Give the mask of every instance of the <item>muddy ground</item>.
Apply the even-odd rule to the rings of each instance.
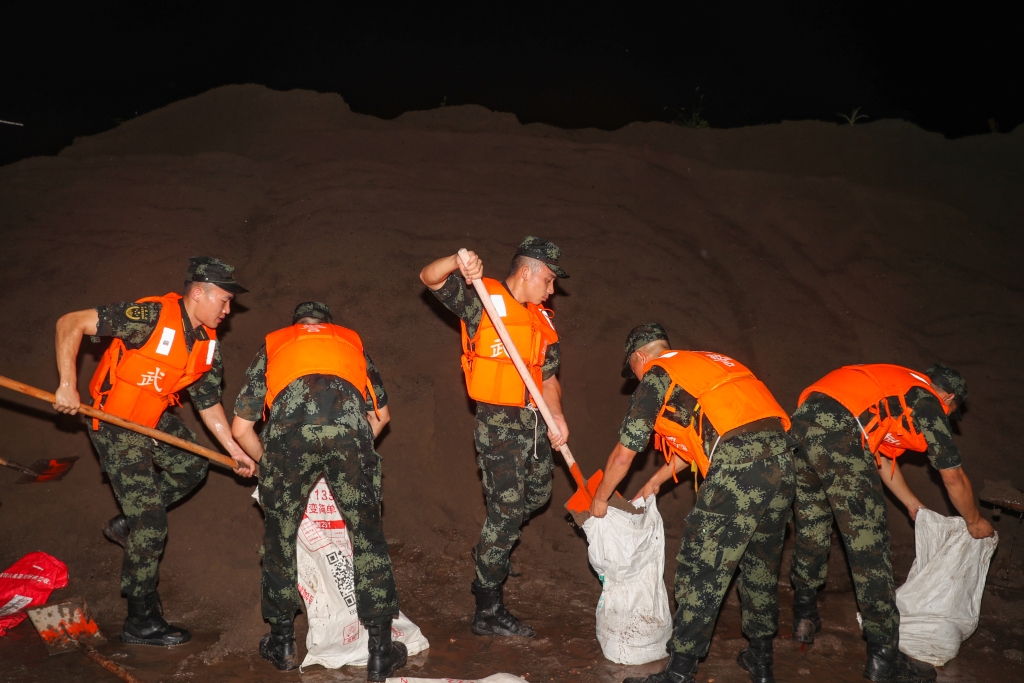
[[[295,302],[316,298],[330,303],[340,322],[360,331],[389,388],[393,421],[378,445],[385,462],[385,526],[393,550],[402,608],[430,638],[431,650],[412,659],[406,675],[477,677],[503,670],[538,680],[613,681],[635,671],[605,661],[594,637],[594,611],[601,587],[587,565],[585,540],[566,522],[562,504],[573,490],[566,470],[556,469],[553,502],[529,523],[513,558],[523,574],[508,583],[509,604],[539,630],[537,639],[491,641],[470,635],[472,564],[468,557],[484,513],[471,433],[472,414],[460,375],[457,325],[424,291],[415,275],[427,261],[466,245],[479,251],[490,274],[501,275],[517,242],[526,234],[544,235],[561,245],[569,278],[551,301],[563,343],[562,385],[574,452],[588,473],[604,464],[632,387],[618,376],[623,338],[633,325],[655,319],[665,324],[676,346],[725,352],[752,367],[789,409],[803,387],[843,363],[892,362],[921,368],[938,359],[962,369],[971,387],[970,405],[958,439],[971,478],[1001,480],[1024,489],[1019,466],[1024,305],[1019,270],[1024,212],[1024,132],[948,141],[897,121],[845,127],[805,122],[725,131],[641,123],[613,133],[521,126],[511,117],[468,106],[415,113],[387,122],[352,114],[337,96],[232,85],[170,106],[70,146],[57,157],[30,159],[0,168],[0,313],[8,323],[0,345],[0,373],[52,390],[56,383],[52,346],[53,324],[62,312],[178,289],[188,256],[208,252],[238,266],[238,279],[251,289],[219,331],[226,365],[225,404],[229,412],[245,369],[267,332],[286,324]],[[194,630],[195,641],[170,651],[124,646],[115,640],[125,609],[117,590],[121,550],[101,537],[101,525],[118,510],[78,418],[56,418],[46,405],[6,392],[0,395],[0,455],[27,463],[39,457],[82,457],[62,483],[18,487],[15,473],[0,471],[0,567],[35,549],[49,552],[69,564],[71,584],[54,597],[84,595],[111,641],[102,649],[145,680],[359,680],[359,669],[280,674],[253,654],[265,627],[259,613],[260,513],[249,497],[253,484],[217,469],[189,500],[173,509],[159,587],[168,616]],[[1024,668],[1022,522],[1005,514],[995,524],[1003,540],[992,562],[979,630],[940,675],[946,681],[1015,680]],[[842,550],[835,548],[825,605],[825,636],[804,652],[783,636],[776,649],[779,680],[859,680],[864,651]],[[0,639],[0,681],[105,681],[108,675],[75,654],[48,659],[28,623]],[[746,681],[733,661],[742,644],[735,596],[729,598],[700,680]],[[687,480],[662,495],[670,579],[693,488]],[[903,471],[926,506],[952,515],[937,476],[922,457],[910,456]],[[895,503],[889,515],[897,574],[902,581],[913,558],[913,525]],[[83,390],[103,347],[85,342],[79,365]],[[647,453],[623,489],[631,494],[657,464]],[[790,592],[784,571],[782,634],[788,633]],[[177,412],[211,445],[187,403]]]

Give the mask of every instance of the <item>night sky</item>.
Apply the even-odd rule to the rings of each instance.
[[[23,129],[0,124],[0,163],[58,151],[76,136],[96,133],[145,112],[226,83],[260,83],[276,89],[304,88],[341,94],[354,111],[391,119],[405,111],[471,103],[516,114],[522,122],[544,122],[564,127],[618,128],[632,121],[668,121],[701,105],[700,117],[716,128],[808,119],[836,122],[857,107],[872,120],[897,117],[951,137],[1009,131],[1024,120],[1021,92],[1022,41],[1008,5],[965,4],[941,10],[937,3],[917,3],[847,2],[825,1],[816,3],[764,3],[747,6],[724,3],[674,4],[671,9],[628,3],[594,3],[561,10],[502,2],[499,8],[386,10],[333,4],[326,8],[298,3],[255,5],[90,2],[59,9],[44,3],[8,3],[0,15],[3,86],[0,90],[0,119],[25,123]]]

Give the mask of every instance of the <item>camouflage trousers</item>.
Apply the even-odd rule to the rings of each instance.
[[[738,569],[743,633],[752,638],[769,638],[776,632],[778,620],[778,580],[783,542],[795,485],[792,460],[792,442],[783,432],[757,432],[738,436],[717,445],[707,477],[700,487],[695,505],[688,515],[679,553],[675,585],[676,611],[669,651],[700,658],[707,654],[720,608],[733,577]]]
[[[302,604],[297,587],[296,538],[311,488],[322,474],[330,487],[353,544],[354,578],[358,616],[364,625],[379,624],[398,615],[399,608],[392,566],[383,529],[381,503],[381,458],[374,450],[372,433],[367,428],[355,430],[347,426],[323,425],[304,425],[299,429],[270,440],[260,465],[259,490],[265,517],[262,580],[262,614],[272,625],[295,616]]]
[[[485,496],[487,514],[476,550],[476,568],[477,582],[484,587],[490,588],[500,585],[508,576],[510,555],[513,547],[521,535],[521,527],[535,511],[542,507],[551,498],[553,465],[551,448],[545,424],[538,416],[536,430],[523,430],[497,426],[476,420],[475,439]]]
[[[895,603],[895,590],[890,553],[890,539],[887,527],[887,508],[874,456],[861,445],[860,430],[853,415],[839,403],[830,398],[813,396],[794,412],[790,434],[801,444],[794,456],[797,478],[797,491],[794,509],[796,540],[790,579],[796,591],[814,592],[825,586],[833,520],[837,523],[847,553],[863,623],[864,637],[870,642],[894,646],[898,643],[899,613]]]
[[[168,533],[166,508],[192,492],[204,479],[208,470],[208,460],[134,432],[101,422],[99,430],[89,429],[90,438],[99,456],[101,466],[108,476],[116,498],[127,520],[130,531],[123,553],[121,576],[121,594],[130,597],[142,597],[156,590],[158,579],[158,566]],[[156,428],[194,443],[196,435],[171,413],[165,411]]]

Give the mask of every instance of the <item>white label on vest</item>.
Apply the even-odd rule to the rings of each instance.
[[[490,297],[493,304],[500,317],[503,318],[507,316],[507,311],[504,298],[501,294],[491,294]]]
[[[174,328],[164,327],[162,331],[161,338],[156,350],[155,353],[159,355],[169,355],[172,347],[176,332]]]
[[[213,360],[216,346],[216,340],[210,340],[209,343],[205,365],[212,365]]]
[[[660,355],[659,358],[669,358],[675,356],[679,352],[673,351],[669,351]]]
[[[930,384],[930,381],[926,378],[920,376],[913,372],[908,373],[913,377],[926,384]]]

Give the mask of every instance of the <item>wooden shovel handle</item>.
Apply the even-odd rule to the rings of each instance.
[[[144,435],[206,458],[216,463],[232,469],[237,469],[238,465],[234,460],[217,452],[153,428],[147,427],[83,404],[79,409],[79,413]],[[0,385],[20,393],[33,397],[51,404],[56,402],[56,395],[0,375]]]
[[[480,279],[475,279],[472,283],[489,317],[505,348],[506,352],[518,371],[537,407],[551,431],[560,435],[557,425],[542,394],[513,343],[501,318],[497,312],[484,285]],[[567,444],[563,444],[559,450],[579,486],[585,488],[586,482]],[[467,249],[460,249],[458,254],[463,265],[467,265],[468,253]]]
[[[72,639],[72,641],[84,655],[126,683],[143,683],[142,681],[113,661],[102,655],[89,645]]]

